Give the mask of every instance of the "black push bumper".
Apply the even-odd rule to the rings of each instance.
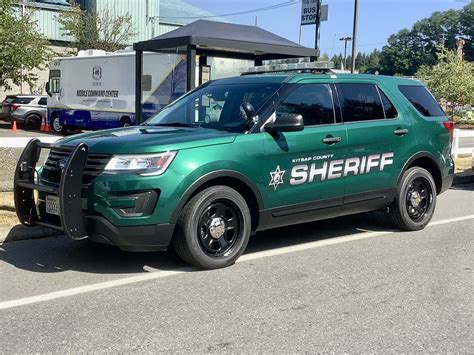
[[[88,153],[88,145],[81,143],[73,148],[65,147],[54,147],[55,150],[62,150],[70,152],[69,156],[62,169],[59,187],[46,186],[35,182],[36,166],[42,149],[52,149],[52,144],[41,143],[38,139],[33,139],[28,143],[21,156],[16,167],[14,183],[14,196],[17,215],[21,223],[28,226],[41,225],[61,230],[69,237],[76,240],[80,240],[90,237],[94,240],[115,245],[124,250],[135,251],[141,251],[164,250],[169,245],[175,226],[172,224],[119,227],[113,225],[104,217],[84,214],[81,204],[81,195],[84,167],[87,161]],[[42,196],[50,195],[55,196],[59,199],[59,216],[56,223],[44,215],[45,208],[39,208],[34,195],[35,190]]]

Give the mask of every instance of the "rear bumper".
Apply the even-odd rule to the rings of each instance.
[[[174,224],[152,224],[133,226],[116,226],[101,215],[89,215],[82,209],[81,194],[84,167],[88,156],[88,148],[86,144],[81,143],[74,148],[68,158],[62,172],[59,187],[51,187],[35,183],[35,168],[42,148],[51,149],[51,144],[42,143],[36,139],[30,141],[21,156],[16,167],[14,184],[15,204],[17,215],[21,223],[28,226],[42,225],[61,230],[72,239],[79,240],[91,237],[92,240],[118,246],[121,250],[134,251],[144,251],[165,250],[169,244],[174,230]],[[46,199],[46,195],[58,196],[59,202],[59,217],[51,218],[52,215],[45,212],[45,202],[40,199]],[[34,191],[38,191],[39,199],[35,200]]]
[[[441,187],[440,194],[444,192],[449,189],[452,185],[453,184],[454,174],[450,174],[442,178],[442,185]]]

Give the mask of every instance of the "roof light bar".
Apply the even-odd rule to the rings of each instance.
[[[323,73],[334,74],[334,71],[332,70],[333,64],[332,62],[309,62],[305,63],[300,63],[278,64],[272,64],[268,65],[251,67],[244,71],[241,75],[261,74],[266,73],[287,72],[310,73]]]

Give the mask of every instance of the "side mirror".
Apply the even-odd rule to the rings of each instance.
[[[302,115],[298,114],[291,114],[277,113],[275,121],[268,123],[264,126],[266,131],[271,133],[276,132],[291,132],[302,131],[304,128],[304,123]]]
[[[50,83],[48,82],[46,82],[45,86],[45,90],[49,97],[50,96],[51,98],[52,94],[50,88]]]
[[[251,104],[247,102],[243,102],[241,105],[241,106],[245,113],[247,117],[247,120],[251,121],[255,121],[254,120],[256,116],[256,113],[254,108]]]

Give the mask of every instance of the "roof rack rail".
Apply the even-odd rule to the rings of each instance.
[[[303,73],[322,74],[335,74],[335,72],[329,67],[332,63],[325,62],[321,63],[316,62],[310,62],[306,63],[280,64],[273,64],[261,66],[250,67],[245,71],[240,74],[243,75],[249,75],[270,73],[287,72]]]

